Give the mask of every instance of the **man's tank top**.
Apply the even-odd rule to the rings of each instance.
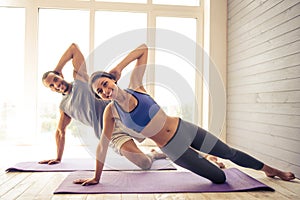
[[[124,90],[131,94],[136,98],[138,102],[137,105],[131,112],[127,112],[123,110],[121,106],[115,101],[114,100],[114,104],[118,113],[123,124],[129,128],[133,129],[135,131],[140,133],[146,126],[156,114],[160,109],[159,105],[156,103],[150,95],[129,89]]]
[[[103,113],[105,108],[109,101],[103,101],[95,99],[93,95],[90,91],[87,83],[83,82],[79,80],[75,80],[72,84],[72,91],[68,94],[63,96],[62,100],[60,104],[60,109],[72,118],[84,124],[93,128],[97,137],[99,138],[101,134],[101,129],[103,121]]]

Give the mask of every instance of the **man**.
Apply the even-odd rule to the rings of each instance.
[[[56,164],[61,162],[63,154],[65,143],[66,128],[70,123],[72,118],[84,124],[93,128],[97,137],[100,137],[102,126],[102,117],[104,109],[109,102],[97,100],[93,97],[89,90],[88,85],[89,76],[88,76],[84,57],[76,44],[71,44],[70,46],[62,56],[54,70],[46,72],[43,76],[42,80],[44,85],[53,91],[62,94],[63,96],[60,106],[60,117],[58,126],[56,132],[57,157],[54,159],[40,161],[39,164]],[[154,160],[167,158],[166,156],[153,150],[148,154],[144,154],[137,146],[133,139],[130,135],[137,135],[135,139],[140,142],[144,140],[141,136],[133,131],[126,128],[120,124],[116,125],[111,141],[110,146],[113,149],[119,154],[124,156],[129,160],[142,169],[150,169]],[[64,80],[62,70],[67,62],[71,60],[74,68],[73,73],[74,82],[70,83]],[[223,163],[219,162],[215,156],[205,156],[206,158],[222,168],[224,167]],[[118,81],[120,74],[113,69],[109,72],[114,74]]]
[[[88,126],[93,127],[96,135],[99,138],[101,131],[102,118],[103,112],[108,102],[96,100],[89,91],[87,82],[88,82],[89,77],[87,73],[86,65],[84,57],[76,44],[71,44],[71,45],[62,56],[54,70],[44,73],[43,80],[44,85],[54,91],[63,95],[60,105],[60,118],[56,133],[57,156],[55,159],[45,160],[38,163],[43,164],[56,164],[61,162],[63,154],[65,143],[66,128],[70,123],[72,118],[79,121]],[[137,146],[133,139],[119,127],[116,127],[110,145],[116,152],[122,155],[139,167],[143,169],[149,169],[155,159],[159,159],[166,158],[166,156],[153,150],[148,154],[144,154]],[[70,83],[64,80],[62,70],[67,62],[71,60],[74,68],[73,74],[74,82]],[[141,141],[145,138],[135,138],[139,141]],[[118,78],[120,77],[116,74]]]

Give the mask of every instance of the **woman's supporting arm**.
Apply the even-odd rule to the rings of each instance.
[[[76,184],[81,184],[84,186],[98,184],[100,181],[104,165],[107,152],[110,140],[111,140],[112,133],[114,128],[114,123],[115,125],[114,118],[112,112],[112,104],[109,104],[106,108],[103,115],[104,116],[103,121],[103,130],[97,147],[96,156],[96,168],[94,177],[89,179],[80,179],[74,180],[75,185]]]

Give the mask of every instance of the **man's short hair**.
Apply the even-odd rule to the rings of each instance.
[[[42,81],[44,81],[50,73],[53,73],[59,76],[61,76],[59,72],[55,71],[48,71],[44,73],[42,77]]]

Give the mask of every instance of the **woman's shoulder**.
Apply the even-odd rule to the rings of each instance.
[[[108,103],[107,107],[106,105],[106,110],[112,110],[113,104],[114,104],[112,100],[110,103]]]
[[[116,118],[117,114],[116,115],[116,110],[115,106],[114,101],[112,101],[106,106],[105,110],[105,114],[108,115],[112,116],[110,117]]]
[[[126,89],[125,90],[130,93],[136,92],[144,94],[148,94],[146,90],[143,86],[142,86],[135,88],[129,87]]]

